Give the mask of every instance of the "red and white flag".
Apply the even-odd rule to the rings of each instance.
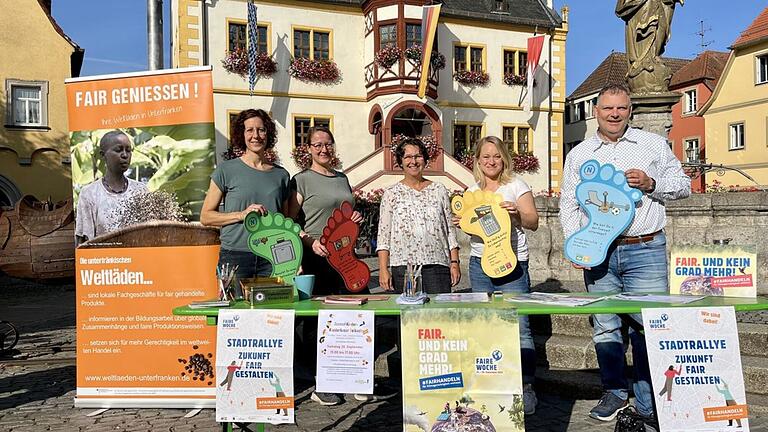
[[[527,94],[526,101],[524,104],[524,109],[527,113],[531,109],[533,102],[533,89],[535,72],[537,70],[544,42],[544,35],[531,37],[527,41],[527,46],[528,50],[527,55]]]

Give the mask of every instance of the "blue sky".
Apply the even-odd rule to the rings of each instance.
[[[59,24],[72,39],[86,50],[82,76],[147,70],[146,18],[146,0],[107,1],[103,0],[53,0],[53,14]],[[567,41],[567,90],[569,94],[612,50],[624,51],[624,23],[614,15],[615,1],[603,0],[555,0],[556,10],[566,3],[570,8],[570,30]],[[700,37],[696,34],[703,19],[705,28],[712,28],[705,35],[705,41],[713,41],[706,49],[727,51],[728,47],[765,7],[761,2],[741,0],[688,0],[683,7],[678,5],[674,16],[672,36],[665,55],[670,57],[693,58],[700,50]],[[169,13],[171,0],[164,0],[165,64],[168,68],[170,64],[170,52],[169,31],[171,23]]]

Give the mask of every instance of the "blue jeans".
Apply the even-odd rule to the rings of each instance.
[[[615,242],[609,249],[606,260],[598,266],[583,272],[587,291],[605,294],[613,294],[621,292],[668,292],[668,272],[665,235],[663,232],[656,235],[652,240],[635,244],[619,245]],[[625,375],[624,346],[621,332],[622,322],[617,314],[597,314],[593,316],[593,336],[604,389],[626,400],[628,385]],[[644,335],[636,331],[630,326],[629,332],[633,353],[635,381],[633,387],[636,399],[636,407],[639,413],[645,415],[653,414],[653,398],[651,392],[651,381]],[[630,318],[642,326],[642,314],[631,314]]]
[[[491,278],[483,272],[480,257],[470,256],[469,265],[469,274],[472,292],[490,293],[494,291],[501,291],[507,293],[530,293],[530,280],[528,270],[528,261],[519,261],[516,267],[511,274],[500,278]],[[533,383],[536,365],[535,347],[530,327],[528,316],[518,315],[520,338],[523,383]]]

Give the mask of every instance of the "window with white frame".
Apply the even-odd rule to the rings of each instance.
[[[577,122],[582,120],[586,117],[584,111],[585,105],[583,101],[574,104],[573,107],[572,121]]]
[[[20,127],[45,127],[48,125],[47,106],[48,83],[44,81],[34,81],[12,80],[6,80],[6,93],[9,97],[9,101],[6,112],[6,125]]]
[[[744,122],[736,123],[728,125],[730,130],[729,150],[735,150],[744,149],[745,145],[745,133]]]
[[[686,156],[686,162],[691,163],[700,163],[700,147],[698,138],[694,138],[692,139],[687,139],[684,141],[685,143],[684,151]]]
[[[596,103],[596,99],[589,99],[591,100],[584,101],[584,118],[589,119],[594,117],[593,112],[594,114],[594,104]]]
[[[756,74],[756,84],[760,84],[768,82],[768,54],[764,54],[756,57],[756,65],[757,69]]]
[[[684,114],[688,114],[695,113],[697,109],[697,89],[692,89],[684,92]]]

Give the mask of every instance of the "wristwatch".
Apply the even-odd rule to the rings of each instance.
[[[450,264],[454,264],[454,263],[458,265],[460,264],[460,261],[458,260],[450,260]]]

